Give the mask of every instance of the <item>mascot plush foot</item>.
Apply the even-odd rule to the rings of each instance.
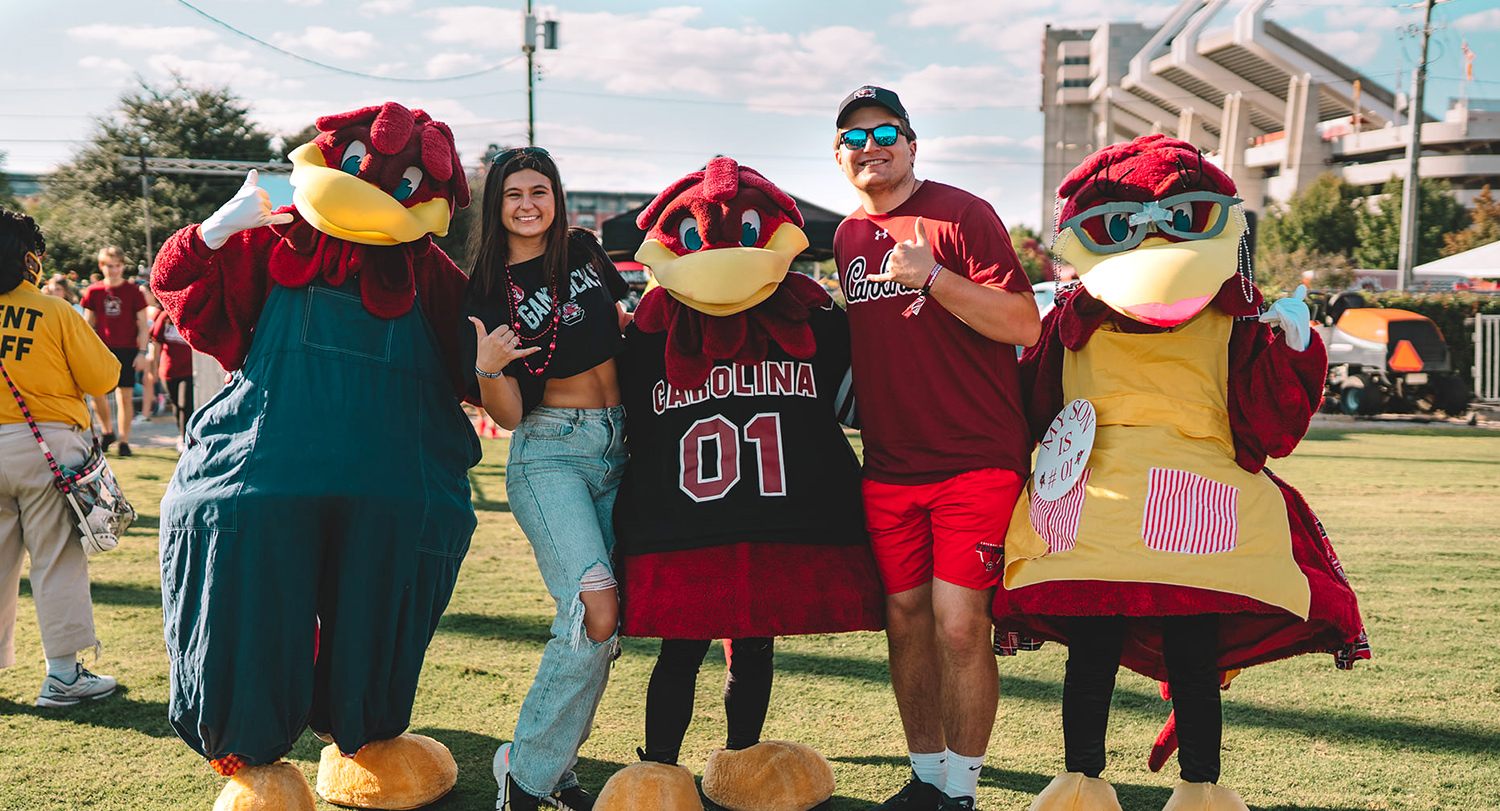
[[[1122,811],[1113,786],[1103,779],[1086,777],[1083,773],[1065,772],[1057,776],[1038,796],[1029,807],[1029,811]]]
[[[350,807],[399,811],[422,807],[445,795],[456,784],[457,766],[449,750],[442,744],[426,736],[406,733],[395,738],[369,743],[352,758],[344,757],[334,744],[323,749],[317,784],[317,793],[328,802]]]
[[[630,765],[610,777],[597,797],[593,811],[704,811],[692,773],[680,766],[649,762],[641,762]]]
[[[315,798],[306,778],[298,767],[282,760],[265,765],[242,768],[234,774],[221,792],[214,806],[214,811],[314,811]]]
[[[765,741],[740,751],[716,750],[705,765],[702,785],[704,793],[710,800],[729,811],[809,811],[830,798],[834,788],[834,776],[826,759],[810,747],[794,741]]]
[[[1236,792],[1213,783],[1198,783],[1180,782],[1162,811],[1248,811],[1246,804]]]

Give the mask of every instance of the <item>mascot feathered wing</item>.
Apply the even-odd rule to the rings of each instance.
[[[1321,402],[1327,352],[1309,329],[1307,307],[1294,296],[1262,312],[1262,297],[1249,280],[1245,219],[1231,179],[1185,142],[1153,134],[1101,150],[1069,174],[1060,188],[1059,229],[1053,251],[1076,268],[1082,283],[1060,295],[1038,341],[1022,359],[1030,428],[1045,457],[1078,414],[1088,414],[1094,436],[1081,465],[1042,466],[1017,504],[1006,543],[1006,577],[993,605],[998,647],[1005,653],[1041,639],[1071,644],[1063,719],[1068,769],[1034,804],[1033,809],[1114,809],[1113,790],[1099,778],[1110,697],[1118,664],[1169,684],[1184,780],[1167,808],[1243,809],[1237,795],[1218,786],[1221,715],[1218,691],[1241,668],[1306,652],[1332,651],[1340,668],[1369,655],[1356,600],[1323,529],[1299,493],[1265,469],[1267,457],[1287,456],[1301,439]],[[1174,741],[1165,733],[1151,762],[1158,769]]]
[[[235,373],[225,388],[193,417],[186,450],[163,499],[161,533],[165,633],[171,660],[170,720],[181,737],[230,780],[218,799],[217,810],[312,809],[313,795],[299,769],[280,760],[308,726],[327,741],[316,787],[325,799],[346,806],[400,810],[428,804],[452,789],[457,767],[445,746],[429,738],[406,733],[425,650],[451,594],[475,524],[465,471],[478,461],[478,444],[457,400],[466,380],[459,369],[456,328],[464,276],[431,239],[446,232],[453,209],[468,204],[468,188],[449,129],[420,111],[390,103],[318,119],[319,137],[292,152],[294,206],[274,212],[251,176],[238,195],[201,225],[179,231],[164,245],[153,272],[153,288],[188,342]]]

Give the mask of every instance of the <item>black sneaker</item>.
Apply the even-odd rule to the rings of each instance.
[[[949,807],[942,804],[949,799],[937,787],[923,781],[913,773],[910,780],[903,789],[886,801],[876,806],[871,807],[866,811],[940,811]],[[971,809],[973,800],[969,800]]]
[[[596,798],[578,786],[574,786],[556,793],[550,797],[542,799],[540,804],[544,807],[551,807],[560,811],[592,811]]]
[[[940,811],[975,811],[976,805],[976,798],[967,796],[955,798],[944,795],[939,805]]]
[[[529,794],[519,787],[511,776],[507,774],[501,787],[495,811],[535,811],[542,807],[542,799]]]
[[[117,453],[119,457],[130,457],[134,455],[128,443],[124,442],[120,442],[118,446]]]
[[[108,432],[103,434],[100,438],[101,452],[107,452],[112,444],[116,441],[116,434]]]

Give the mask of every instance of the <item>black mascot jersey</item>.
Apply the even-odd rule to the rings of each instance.
[[[685,392],[666,381],[664,360],[667,332],[648,334],[630,325],[620,376],[627,417],[627,444],[631,459],[616,501],[615,524],[618,547],[625,555],[642,555],[745,542],[838,545],[865,545],[858,461],[838,422],[852,413],[847,315],[832,304],[809,314],[818,352],[809,360],[796,360],[772,342],[765,361],[750,366],[718,361],[703,387]]]

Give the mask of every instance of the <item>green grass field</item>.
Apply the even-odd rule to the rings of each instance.
[[[1362,603],[1375,658],[1350,672],[1337,671],[1328,655],[1310,655],[1249,670],[1225,694],[1224,782],[1258,809],[1497,809],[1500,801],[1500,431],[1422,429],[1387,432],[1315,429],[1293,457],[1273,467],[1303,492],[1326,525]],[[91,562],[96,620],[106,650],[94,669],[120,678],[120,694],[85,707],[49,711],[32,706],[44,671],[27,579],[22,579],[17,667],[0,672],[0,809],[209,809],[224,782],[173,733],[167,722],[168,677],[162,637],[156,543],[157,505],[176,461],[170,450],[141,448],[133,459],[111,460],[142,516],[125,543]],[[486,440],[484,461],[471,474],[480,525],[451,604],[428,654],[412,729],[448,744],[460,765],[459,785],[435,809],[493,809],[492,753],[511,733],[548,633],[552,606],[504,497],[505,442]],[[862,809],[890,794],[905,781],[905,752],[879,633],[785,639],[779,643],[777,680],[766,736],[806,741],[830,758],[838,779],[834,810]],[[1060,699],[1064,649],[1050,644],[1038,652],[1002,659],[999,715],[978,795],[981,809],[1022,809],[1062,766]],[[1126,811],[1160,810],[1176,781],[1175,760],[1159,775],[1146,770],[1145,755],[1168,710],[1150,680],[1122,671],[1114,701],[1108,771]],[[656,647],[652,640],[627,640],[578,769],[586,787],[596,791],[642,744],[643,698]],[[715,647],[699,683],[697,716],[684,749],[684,764],[698,773],[723,734],[723,661]],[[321,743],[306,733],[288,758],[314,777]]]

